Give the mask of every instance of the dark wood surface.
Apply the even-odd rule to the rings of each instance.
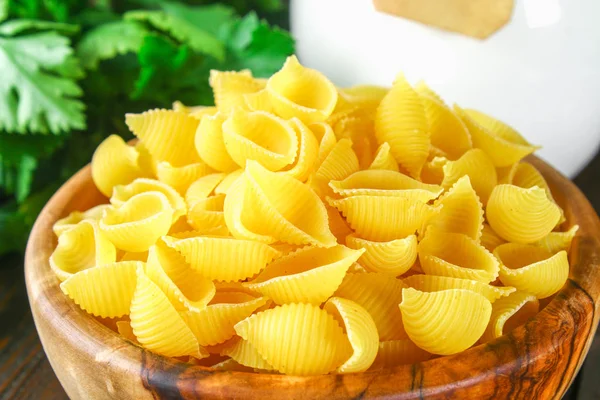
[[[68,398],[54,374],[42,348],[34,326],[26,296],[21,257],[3,259],[0,271],[0,399],[64,399]],[[564,398],[568,399],[587,400],[600,399],[600,333],[598,333],[578,376]],[[600,156],[598,156],[591,165],[582,172],[575,181],[583,190],[597,210],[600,210]]]

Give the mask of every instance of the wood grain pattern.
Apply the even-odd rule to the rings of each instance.
[[[382,372],[310,377],[296,377],[228,372],[213,372],[198,366],[192,366],[148,352],[122,339],[81,310],[60,292],[57,280],[49,269],[48,258],[56,243],[51,227],[56,220],[71,211],[86,209],[105,200],[91,183],[89,166],[82,170],[61,188],[41,213],[33,229],[26,255],[26,277],[29,297],[36,325],[46,352],[63,386],[72,399],[92,398],[96,399],[207,398],[320,398],[335,399],[393,397],[399,399],[442,398],[513,399],[559,399],[565,391],[581,365],[589,347],[598,323],[598,302],[600,298],[600,223],[596,214],[581,192],[565,178],[537,158],[531,160],[548,180],[569,221],[580,225],[580,231],[574,241],[571,256],[572,269],[567,284],[540,314],[526,325],[488,344],[477,346],[462,353],[417,364],[401,366]]]

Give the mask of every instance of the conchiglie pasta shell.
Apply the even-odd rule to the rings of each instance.
[[[276,172],[295,161],[299,145],[296,133],[289,123],[273,115],[263,112],[246,112],[238,109],[232,112],[228,119],[223,124],[223,137],[227,151],[231,157],[240,167],[245,168],[247,160],[255,160],[268,169]]]
[[[487,223],[483,224],[482,234],[480,240],[481,245],[485,247],[488,251],[492,252],[498,246],[507,242],[499,236]]]
[[[309,124],[309,129],[312,131],[319,143],[318,158],[317,156],[318,163],[316,164],[321,165],[325,159],[336,145],[337,141],[335,134],[329,124],[322,122],[317,123]]]
[[[403,299],[400,305],[404,326],[409,337],[415,344],[424,350],[434,354],[449,355],[461,352],[475,344],[485,330],[490,319],[492,307],[490,301],[480,294],[468,290],[458,289],[453,289],[434,292],[421,292],[412,288],[403,289]]]
[[[147,262],[148,256],[148,252],[146,251],[144,252],[125,252],[119,260],[120,261],[136,261]]]
[[[490,321],[481,339],[484,342],[488,342],[497,338],[511,331],[515,328],[524,324],[538,313],[539,309],[539,303],[535,296],[528,293],[518,291],[511,294],[507,297],[497,300],[492,306],[492,311]]]
[[[157,175],[158,179],[178,191],[180,194],[184,195],[191,184],[200,178],[213,172],[214,172],[207,164],[200,162],[180,167],[174,167],[167,162],[160,162],[157,167]]]
[[[278,255],[277,251],[265,244],[253,241],[221,237],[196,237],[184,239],[166,241],[167,245],[176,250],[183,255],[192,268],[205,277],[212,280],[231,281],[243,280],[252,276],[259,272],[274,258]]]
[[[495,166],[500,167],[504,167],[509,166],[519,161],[526,156],[534,152],[538,148],[511,136],[502,136],[499,131],[493,131],[482,125],[472,118],[472,113],[469,114],[455,104],[454,110],[466,125],[471,135],[473,143],[473,147],[481,149],[488,155]]]
[[[353,231],[346,221],[342,216],[339,211],[335,208],[326,204],[326,208],[327,210],[329,227],[331,231],[336,238],[339,243],[344,244],[347,236],[352,234]]]
[[[436,231],[435,229],[429,229],[423,240],[419,244],[419,259],[422,270],[427,274],[432,275],[447,276],[457,278],[476,280],[487,283],[495,280],[498,275],[499,267],[498,262],[492,254],[470,237],[462,234]]]
[[[226,177],[216,186],[214,190],[215,194],[227,194],[229,190],[233,185],[238,178],[243,175],[244,169],[239,169],[232,172],[228,173]]]
[[[190,116],[191,116],[199,120],[201,120],[206,116],[213,116],[217,114],[219,110],[215,107],[199,106],[194,106],[196,107],[191,107],[189,111]]]
[[[422,231],[430,219],[439,213],[441,208],[436,208],[421,202],[414,202],[406,198],[381,196],[353,196],[338,200],[328,199],[329,204],[341,211],[351,226],[359,236],[367,240],[383,242],[403,238],[418,231]]]
[[[95,221],[91,220],[85,220],[78,223],[77,225],[61,234],[58,240],[58,244],[50,257],[49,263],[51,268],[60,280],[64,281],[76,273],[93,267],[116,262],[116,251],[115,247],[101,231]]]
[[[178,111],[190,114],[200,114],[203,112],[208,115],[212,115],[217,112],[216,107],[209,107],[200,105],[196,106],[187,106],[178,100],[173,102],[172,107],[173,111]]]
[[[531,146],[524,137],[513,128],[506,124],[494,118],[479,111],[471,109],[467,109],[463,111],[472,119],[492,133],[492,135],[503,139],[510,142],[526,146]]]
[[[331,297],[325,304],[323,309],[329,313],[344,327],[353,351],[352,356],[341,365],[335,372],[342,373],[365,372],[372,364],[377,356],[379,341],[379,337],[376,325],[369,313],[363,307],[352,301],[337,297]]]
[[[444,165],[450,161],[444,157],[435,157],[431,160],[426,162],[421,172],[421,181],[425,183],[432,184],[436,184],[441,185],[443,181],[444,177]]]
[[[68,216],[57,221],[53,226],[53,231],[57,237],[66,231],[76,226],[80,222],[86,219],[97,221],[99,221],[102,217],[104,210],[110,206],[107,204],[102,204],[97,206],[93,207],[88,210],[82,212],[76,211],[71,212]]]
[[[342,329],[331,315],[317,306],[308,304],[286,304],[254,315],[235,325],[235,329],[238,335],[249,342],[261,355],[266,362],[282,373],[301,376],[325,374],[333,371],[351,356],[352,352],[350,344]]]
[[[391,153],[391,148],[388,142],[383,142],[377,149],[375,153],[374,158],[368,169],[381,170],[387,170],[399,172],[399,168],[397,163]]]
[[[359,171],[359,162],[355,153],[352,149],[352,141],[346,138],[337,142],[321,164],[320,164],[310,182],[311,187],[319,196],[323,197],[334,192],[327,186],[331,180],[340,180],[344,179],[353,173]]]
[[[214,173],[202,177],[198,179],[189,186],[185,194],[185,200],[187,204],[190,209],[197,201],[204,200],[210,196],[223,179],[228,175],[224,173]]]
[[[344,197],[360,195],[401,197],[409,199],[413,201],[419,201],[426,203],[430,200],[437,198],[443,190],[441,186],[425,184],[398,172],[383,170],[368,169],[356,172],[341,181],[335,180],[330,181],[329,185],[334,192]]]
[[[377,145],[374,133],[374,127],[373,120],[369,117],[364,115],[364,112],[356,112],[351,115],[341,119],[334,124],[332,128],[335,133],[337,138],[347,138],[351,140],[353,144],[353,149],[358,159],[361,168],[367,168],[373,160],[373,155]]]
[[[243,95],[245,105],[244,109],[245,108],[251,111],[262,111],[270,113],[275,114],[275,111],[271,102],[271,99],[267,90],[263,89],[257,92]]]
[[[106,196],[110,196],[114,187],[122,184],[126,184],[137,178],[142,177],[147,175],[140,167],[138,163],[139,155],[138,151],[133,147],[126,144],[120,136],[116,135],[111,135],[104,140],[97,148],[94,153],[91,164],[92,178],[97,188]]]
[[[133,261],[107,264],[80,271],[61,283],[60,287],[63,292],[84,310],[91,314],[105,318],[116,318],[128,314],[136,285],[136,271],[138,267],[142,267],[144,263]]]
[[[380,340],[405,339],[407,336],[402,323],[402,317],[398,305],[402,300],[402,289],[407,286],[400,280],[394,278],[389,275],[381,273],[353,273],[347,274],[339,288],[335,292],[335,296],[347,299],[355,302],[365,309],[371,316],[376,324]]]
[[[239,167],[229,154],[226,148],[223,136],[223,130],[222,126],[228,116],[219,113],[213,116],[207,116],[202,119],[197,129],[195,136],[195,147],[200,157],[204,162],[215,170],[227,172],[235,170]]]
[[[260,274],[245,286],[270,298],[277,304],[296,303],[308,303],[319,305],[330,297],[340,285],[349,267],[363,254],[364,250],[353,250],[341,245],[328,248],[306,247],[275,260]]]
[[[553,230],[559,221],[561,216],[560,208],[554,202],[548,198],[546,193],[543,189],[536,187],[525,189],[512,185],[503,184],[495,187],[491,195],[486,208],[486,215],[488,223],[499,236],[508,241],[520,243],[530,243],[540,240]]]
[[[238,107],[245,107],[244,95],[250,93],[254,93],[262,89],[263,85],[255,80],[249,70],[243,70],[238,72],[234,71],[224,71],[210,70],[209,84],[213,90],[216,108],[221,112],[227,113]]]
[[[365,252],[358,261],[364,268],[372,272],[380,272],[395,276],[401,275],[408,271],[417,259],[417,239],[416,235],[410,235],[405,238],[384,242],[376,242],[367,240],[360,238],[355,235],[351,235],[346,238],[346,245],[351,248],[356,249],[365,249]]]
[[[126,114],[126,124],[135,136],[139,138],[152,156],[157,162],[164,161],[169,162],[172,166],[177,167],[199,162],[199,157],[194,146],[194,140],[199,121],[183,112],[160,109],[155,109],[139,114]]]
[[[373,112],[377,107],[388,92],[389,88],[372,85],[359,85],[341,89],[339,91],[340,96],[348,103],[352,106],[356,106]]]
[[[404,339],[402,340],[397,340],[383,341],[379,343],[379,349],[375,360],[371,369],[390,368],[401,365],[413,364],[429,360],[433,355],[420,348],[409,339]]]
[[[200,347],[193,333],[166,296],[155,283],[150,280],[144,273],[143,268],[139,268],[137,274],[137,283],[131,306],[130,315],[132,329],[137,339],[145,348],[168,357],[191,356],[198,358],[203,358],[209,355],[204,349]]]
[[[493,286],[479,281],[467,279],[463,279],[444,276],[424,275],[417,274],[403,279],[404,283],[413,288],[423,292],[433,292],[452,289],[461,289],[473,291],[484,296],[492,303],[502,297],[508,296],[517,290],[513,287],[505,287]]]
[[[496,170],[489,157],[480,149],[473,149],[468,151],[456,161],[449,161],[443,165],[444,178],[441,185],[446,189],[450,187],[465,175],[469,176],[471,184],[483,203],[486,204],[491,192],[497,183]]]
[[[139,343],[133,332],[133,330],[131,326],[129,321],[117,321],[116,324],[118,334],[124,338],[136,344],[140,344]]]
[[[576,234],[579,228],[579,225],[573,225],[568,231],[562,232],[551,232],[546,236],[533,244],[537,246],[541,247],[553,254],[563,250],[565,251],[569,251],[572,241]]]
[[[500,262],[500,280],[506,285],[514,286],[519,290],[532,294],[541,299],[548,297],[560,290],[568,278],[569,270],[569,263],[566,251],[562,250],[553,255],[545,249],[531,245],[508,243],[499,246],[494,250],[494,254]]]
[[[137,252],[147,251],[156,241],[160,237],[168,233],[171,225],[173,216],[173,210],[167,197],[159,192],[145,192],[132,197],[120,206],[106,210],[99,224],[101,230],[112,243],[118,248],[126,251]]]
[[[415,86],[415,91],[420,95],[424,97],[426,96],[435,100],[439,103],[445,105],[445,103],[439,94],[432,89],[422,80],[420,80]]]
[[[139,141],[134,145],[139,154],[138,160],[138,164],[140,168],[143,172],[146,177],[152,178],[156,178],[156,172],[158,163],[152,156],[141,141]]]
[[[468,176],[463,176],[445,193],[440,198],[435,201],[434,206],[442,206],[441,210],[439,214],[430,220],[428,226],[441,231],[459,233],[464,234],[479,242],[482,233],[484,218],[483,206],[478,196],[472,187]]]
[[[317,195],[306,185],[284,173],[274,173],[267,170],[257,163],[249,161],[246,168],[245,175],[247,186],[245,196],[249,206],[249,211],[242,216],[245,225],[251,231],[263,235],[267,235],[281,241],[293,244],[309,244],[327,247],[335,245],[337,241],[329,229],[326,208]]]
[[[322,74],[315,70],[304,67],[300,64],[295,56],[289,56],[281,70],[276,73],[268,80],[266,88],[271,100],[272,105],[277,114],[286,119],[296,117],[305,123],[321,122],[325,120],[335,108],[338,96],[335,86]]]
[[[390,144],[392,153],[397,162],[410,173],[412,177],[418,178],[425,163],[429,152],[430,140],[427,117],[419,95],[414,91],[403,76],[399,75],[390,91],[382,100],[377,110],[375,121],[375,131],[377,139],[380,144],[386,142]]]
[[[202,200],[197,201],[190,209],[188,213],[188,222],[196,231],[208,233],[223,229],[226,229],[226,225],[223,211],[224,205],[225,195],[215,195]]]
[[[287,173],[302,182],[305,182],[313,171],[316,165],[318,153],[319,145],[313,133],[298,119],[294,118],[289,122],[297,134],[299,146],[298,153],[296,160],[291,166],[285,167],[282,171]]]
[[[273,366],[266,362],[259,352],[248,341],[238,338],[233,345],[229,346],[223,350],[221,354],[231,357],[231,359],[244,366],[257,369],[268,371],[274,370]]]

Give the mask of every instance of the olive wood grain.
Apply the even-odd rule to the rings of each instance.
[[[50,228],[56,220],[74,210],[83,210],[107,200],[93,186],[89,165],[71,178],[52,198],[41,213],[32,231],[26,254],[26,278],[29,298],[35,321],[44,349],[65,390],[72,399],[231,398],[248,399],[377,398],[416,399],[426,398],[519,399],[559,399],[566,390],[579,369],[588,350],[598,323],[598,305],[600,297],[600,223],[594,210],[576,186],[539,159],[530,158],[547,179],[557,200],[564,208],[569,224],[578,224],[580,229],[573,243],[570,258],[572,267],[568,281],[558,294],[533,320],[492,342],[474,347],[459,354],[386,370],[354,374],[307,377],[213,371],[154,354],[128,342],[85,313],[59,290],[59,282],[49,268],[48,259],[57,241]]]

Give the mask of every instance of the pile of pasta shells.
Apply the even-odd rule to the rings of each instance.
[[[95,151],[91,166],[92,181],[107,198],[106,204],[73,213],[53,225],[59,241],[49,261],[65,295],[130,341],[155,353],[215,369],[298,375],[358,372],[423,361],[434,357],[454,354],[494,339],[527,322],[566,281],[569,271],[568,251],[578,226],[569,227],[542,174],[523,158],[538,149],[509,126],[481,112],[448,105],[423,82],[412,87],[401,73],[390,88],[367,86],[337,88],[319,71],[303,67],[293,55],[270,79],[255,79],[249,71],[210,73],[216,107],[188,107],[176,102],[172,110],[158,109],[126,116],[126,124],[138,140],[130,145],[117,136],[108,137]]]

